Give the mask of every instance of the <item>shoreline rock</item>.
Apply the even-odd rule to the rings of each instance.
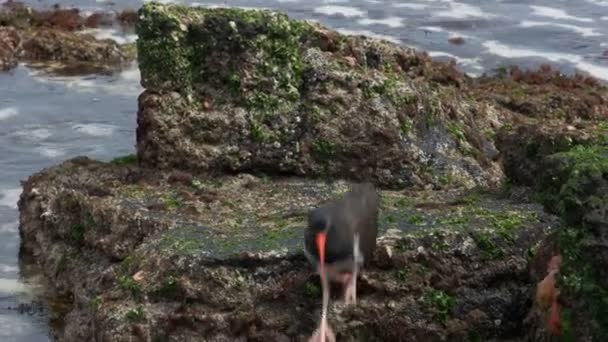
[[[197,338],[212,341],[248,339],[303,340],[317,322],[319,283],[299,248],[307,208],[346,191],[346,183],[325,184],[314,180],[290,179],[261,179],[251,176],[225,176],[219,179],[195,175],[191,184],[169,183],[171,174],[146,171],[132,164],[125,166],[76,158],[33,175],[26,183],[19,203],[24,250],[34,254],[59,295],[73,298],[64,331],[57,332],[63,341],[101,340],[126,341],[139,335],[168,340],[190,340]],[[334,305],[330,318],[341,339],[398,340],[408,336],[408,340],[440,341],[475,334],[482,338],[510,338],[520,333],[531,286],[527,278],[527,259],[536,242],[554,230],[557,221],[538,205],[519,203],[490,194],[455,191],[412,193],[382,191],[381,239],[372,265],[360,281],[360,303],[355,309]],[[164,205],[158,206],[157,199],[165,199]]]
[[[184,10],[180,7],[149,4],[143,7],[138,24],[139,63],[145,92],[139,98],[137,140],[139,158],[143,166],[164,169],[204,170],[211,172],[258,172],[319,178],[339,176],[355,180],[370,179],[387,188],[431,186],[437,188],[486,186],[497,185],[502,175],[493,141],[480,132],[493,128],[494,123],[479,115],[482,107],[459,93],[470,80],[447,65],[434,63],[427,55],[378,40],[342,35],[332,30],[305,22],[289,20],[286,15],[265,11],[195,8]]]
[[[0,9],[0,71],[7,71],[17,66],[18,62],[26,62],[28,66],[44,70],[52,74],[58,74],[63,76],[93,74],[106,74],[116,72],[120,70],[136,58],[135,50],[131,44],[119,44],[110,39],[96,39],[93,35],[79,32],[86,28],[109,27],[120,25],[125,30],[134,25],[133,14],[129,12],[118,13],[114,16],[107,14],[95,13],[88,17],[81,16],[78,9],[56,9],[45,11],[34,10],[22,4],[12,1],[2,5]]]
[[[464,340],[505,341],[549,341],[559,334],[589,341],[606,341],[607,283],[595,273],[608,265],[606,211],[608,89],[590,78],[563,76],[546,67],[525,73],[517,69],[472,81],[449,65],[433,61],[424,54],[371,38],[343,36],[332,30],[269,12],[231,9],[196,9],[148,2],[140,11],[138,55],[145,90],[138,99],[137,156],[126,156],[105,164],[81,156],[31,175],[19,200],[22,253],[33,255],[65,305],[64,324],[53,331],[64,341],[198,340],[215,341],[253,340],[304,341],[314,329],[320,306],[318,282],[299,249],[307,209],[341,194],[353,180],[368,178],[381,189],[380,241],[370,268],[360,281],[360,304],[352,309],[335,304],[329,316],[339,340],[426,341]],[[538,282],[551,294],[550,312],[534,299]],[[557,282],[543,282],[550,268]]]

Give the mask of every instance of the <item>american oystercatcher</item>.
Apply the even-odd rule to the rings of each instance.
[[[323,293],[323,303],[320,327],[313,336],[311,340],[325,341],[325,337],[335,341],[332,330],[327,324],[327,312],[329,301],[329,280],[341,283],[344,287],[344,300],[346,304],[356,304],[356,284],[359,271],[366,262],[370,260],[376,245],[377,233],[378,207],[379,197],[373,185],[369,183],[354,184],[351,190],[342,198],[310,211],[308,217],[308,226],[304,234],[304,249],[307,257],[315,267],[321,278]]]

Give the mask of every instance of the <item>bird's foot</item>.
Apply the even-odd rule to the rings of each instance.
[[[325,333],[323,337],[321,334],[321,327],[317,328],[313,334],[308,340],[308,342],[335,342],[336,340],[335,335],[328,323],[325,327]]]
[[[351,275],[347,281],[345,282],[344,297],[344,301],[346,305],[356,305],[357,298],[356,297],[356,277],[355,275]]]
[[[349,281],[344,290],[344,303],[347,305],[353,305],[357,304],[357,286],[355,282],[356,281],[350,280],[352,281]]]

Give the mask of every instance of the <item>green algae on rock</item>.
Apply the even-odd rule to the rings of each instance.
[[[542,242],[539,248],[548,250],[537,257],[536,263],[546,264],[552,255],[561,255],[562,259],[558,277],[559,302],[562,307],[560,323],[561,327],[560,335],[563,340],[604,341],[608,336],[608,264],[608,196],[608,145],[601,144],[605,139],[586,131],[587,139],[571,139],[567,145],[552,145],[548,154],[537,155],[538,170],[544,170],[534,181],[540,199],[548,210],[559,215],[563,221],[562,228],[547,240]],[[545,321],[542,310],[534,306],[530,314],[539,321],[529,334],[536,340],[547,340]],[[532,273],[541,279],[545,276],[545,268]],[[547,149],[543,148],[538,150],[547,153]],[[599,125],[591,125],[597,129]]]
[[[479,114],[480,106],[458,92],[469,80],[456,73],[459,82],[443,82],[431,71],[435,65],[426,55],[382,41],[359,37],[345,36],[316,24],[290,19],[285,14],[262,10],[187,8],[182,6],[147,3],[140,10],[138,50],[143,85],[147,89],[139,98],[138,155],[143,165],[163,169],[178,168],[189,170],[249,172],[331,178],[372,179],[383,186],[396,187],[408,186],[446,188],[496,184],[502,174],[495,157],[493,142],[481,133],[493,124]],[[458,128],[458,135],[445,134]]]
[[[24,251],[35,254],[58,293],[73,298],[64,329],[57,332],[64,341],[83,341],[95,336],[123,342],[142,334],[158,339],[229,339],[302,340],[315,326],[318,283],[301,251],[301,233],[308,208],[339,196],[348,189],[347,182],[326,182],[297,178],[260,178],[249,175],[209,177],[202,174],[178,177],[171,172],[143,169],[130,162],[98,162],[83,158],[76,158],[37,173],[26,182],[19,204]],[[381,190],[380,241],[369,269],[361,280],[360,302],[356,309],[334,308],[330,313],[335,328],[350,339],[397,340],[413,334],[430,341],[466,338],[472,331],[486,339],[520,334],[530,285],[526,277],[527,252],[537,241],[552,231],[556,219],[543,213],[540,206],[497,197],[490,193],[468,194],[461,191],[405,192]],[[181,205],[168,207],[161,199],[171,197]],[[490,237],[491,249],[476,237],[481,234]],[[414,214],[422,218],[410,224]]]

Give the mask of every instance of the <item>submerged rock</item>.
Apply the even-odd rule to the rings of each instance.
[[[470,80],[445,65],[436,68],[426,55],[382,41],[342,35],[332,30],[305,22],[292,20],[279,13],[233,9],[190,9],[169,5],[147,4],[140,10],[138,50],[142,81],[146,91],[140,96],[137,133],[138,153],[143,166],[226,172],[257,172],[314,177],[345,177],[349,179],[371,179],[383,186],[394,187],[410,186],[444,188],[496,184],[502,175],[499,165],[491,151],[495,149],[491,140],[481,132],[493,124],[480,114],[481,106],[458,91]]]
[[[348,189],[345,182],[330,183],[291,178],[269,179],[245,175],[214,178],[194,174],[189,184],[174,182],[172,173],[152,172],[124,162],[104,163],[77,158],[33,175],[25,184],[19,205],[24,249],[35,256],[60,295],[73,297],[64,329],[57,334],[64,341],[100,340],[127,341],[138,336],[148,336],[154,340],[303,340],[317,325],[320,283],[300,250],[307,209],[339,195]],[[426,341],[463,340],[468,337],[505,339],[520,336],[531,289],[527,274],[527,255],[534,250],[535,242],[555,229],[556,219],[543,213],[540,205],[518,203],[489,194],[451,191],[410,193],[381,191],[380,243],[373,262],[359,282],[359,303],[353,309],[334,304],[329,317],[340,340]]]

